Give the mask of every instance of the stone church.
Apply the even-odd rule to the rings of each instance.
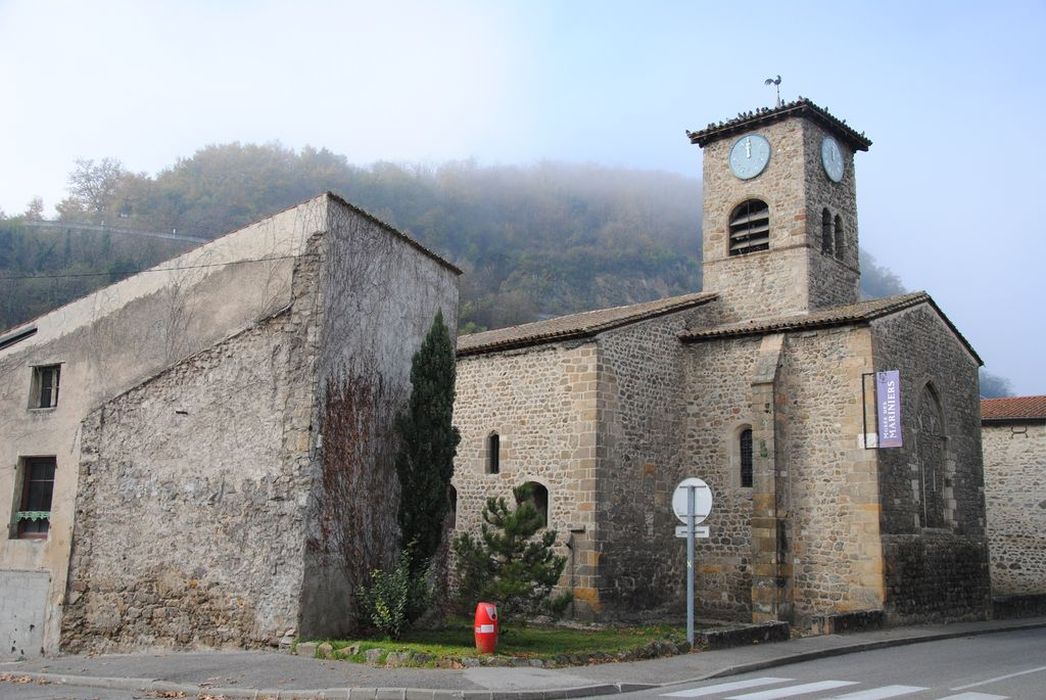
[[[701,477],[714,491],[709,536],[697,545],[698,615],[742,621],[786,620],[811,630],[831,631],[864,620],[896,622],[983,617],[990,606],[976,353],[926,292],[873,300],[859,299],[858,228],[854,155],[870,147],[870,140],[812,102],[804,99],[742,115],[687,135],[704,152],[703,251],[704,292],[558,318],[460,337],[456,421],[462,433],[455,473],[458,529],[477,529],[484,499],[530,481],[550,527],[559,531],[569,561],[561,584],[573,590],[578,616],[614,619],[684,610],[685,546],[673,536],[672,490],[682,478]],[[878,447],[875,372],[899,371],[902,446]]]

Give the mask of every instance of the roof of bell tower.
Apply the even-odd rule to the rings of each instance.
[[[710,124],[702,130],[686,133],[692,143],[703,147],[709,143],[765,125],[793,117],[805,117],[820,124],[847,142],[854,150],[867,151],[872,141],[846,124],[845,120],[841,120],[833,116],[824,108],[818,106],[806,98],[800,97],[796,100],[773,108],[759,108],[754,111],[740,113],[733,119]]]

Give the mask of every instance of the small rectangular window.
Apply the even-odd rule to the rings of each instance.
[[[53,408],[57,405],[59,393],[60,365],[34,366],[31,385],[30,408],[35,409]]]
[[[753,437],[751,429],[745,429],[740,433],[739,440],[740,462],[740,487],[749,488],[753,486]]]
[[[16,533],[18,538],[47,538],[49,530],[56,466],[55,457],[32,457],[22,459],[22,487],[19,502],[19,507],[15,514]]]
[[[496,432],[488,435],[487,440],[486,471],[487,474],[498,474],[500,471],[500,440],[499,436]]]

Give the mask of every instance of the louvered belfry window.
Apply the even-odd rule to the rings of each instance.
[[[767,204],[761,200],[751,199],[742,203],[735,208],[730,217],[729,228],[729,236],[730,242],[729,255],[740,255],[769,249],[769,209]]]

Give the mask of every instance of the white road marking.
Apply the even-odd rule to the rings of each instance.
[[[928,690],[926,687],[898,685],[890,685],[877,688],[857,691],[847,694],[836,696],[828,700],[881,700]]]
[[[794,680],[790,678],[763,677],[748,680],[729,682],[706,687],[696,688],[665,694],[660,697],[683,697],[688,698],[701,697],[715,694],[780,683],[789,682]]]
[[[735,696],[731,696],[726,700],[776,700],[780,698],[785,698],[848,686],[858,684],[854,681],[844,681],[828,680],[769,690]]]
[[[1046,671],[1046,666],[1043,666],[1023,671],[1017,672],[962,686],[951,688],[951,690],[963,690],[988,684],[1028,674],[1039,672]]]
[[[1004,696],[974,692],[967,693],[962,693],[958,695],[953,695],[942,698],[939,700],[1008,700],[1009,696]]]

